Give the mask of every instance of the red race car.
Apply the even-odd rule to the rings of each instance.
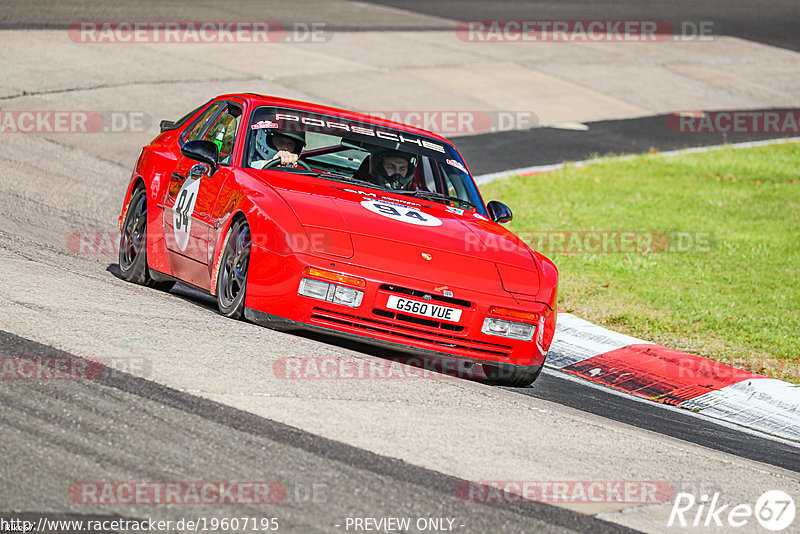
[[[496,200],[485,204],[458,150],[447,139],[423,130],[345,110],[253,94],[229,94],[214,99],[175,122],[161,121],[161,132],[141,153],[129,182],[119,222],[121,231],[119,265],[124,280],[166,289],[177,281],[215,296],[222,314],[282,330],[315,330],[412,353],[478,362],[491,383],[521,386],[532,383],[540,372],[555,329],[558,272],[554,264],[499,224],[512,220],[511,210]]]

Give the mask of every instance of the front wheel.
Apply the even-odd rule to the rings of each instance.
[[[119,251],[119,264],[121,277],[127,281],[167,291],[171,289],[175,282],[158,282],[151,277],[148,268],[146,253],[147,229],[147,200],[145,187],[140,186],[131,194],[131,198],[121,233]]]
[[[222,315],[236,319],[242,318],[244,309],[244,301],[251,244],[250,228],[246,220],[240,219],[232,224],[225,241],[223,248],[216,288],[218,307]]]
[[[525,387],[533,383],[538,378],[544,365],[533,368],[519,367],[520,368],[503,366],[503,367],[486,364],[482,364],[484,372],[486,376],[486,383],[500,386],[521,387]]]

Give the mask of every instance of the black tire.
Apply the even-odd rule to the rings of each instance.
[[[486,364],[482,364],[486,378],[485,382],[492,385],[515,387],[526,387],[532,384],[538,377],[542,371],[543,365],[534,369],[524,368],[503,367]]]
[[[146,255],[147,223],[147,200],[145,187],[139,186],[131,193],[131,198],[121,233],[119,251],[119,265],[121,277],[130,282],[162,290],[169,291],[175,283],[171,281],[158,282],[150,276]]]
[[[243,317],[248,267],[251,244],[250,228],[247,220],[242,218],[234,222],[231,226],[226,237],[222,253],[217,281],[216,293],[219,310],[222,315],[239,320]]]

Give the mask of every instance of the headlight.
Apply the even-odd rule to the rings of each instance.
[[[298,294],[322,300],[328,300],[328,294],[329,288],[334,288],[333,284],[310,279],[303,278],[301,281]]]
[[[363,291],[352,288],[312,279],[302,278],[300,284],[297,294],[317,299],[356,308],[360,305],[363,298]]]
[[[340,286],[335,286],[335,292],[333,298],[333,302],[349,306],[356,307],[360,305],[363,295],[362,291],[351,288]]]
[[[486,334],[528,341],[532,340],[536,325],[521,323],[488,317],[484,321],[482,332]]]

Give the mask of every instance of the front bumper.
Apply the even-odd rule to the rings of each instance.
[[[477,363],[489,363],[484,360],[465,357],[423,348],[419,348],[390,341],[385,341],[371,337],[316,325],[310,325],[282,318],[249,308],[245,308],[244,312],[245,318],[254,323],[273,329],[286,332],[297,331],[316,332],[375,346],[384,347],[398,352],[425,357],[452,359]],[[503,370],[514,371],[523,368],[531,372],[539,370],[544,364],[525,366],[503,363],[491,362],[491,364]]]
[[[296,254],[281,257],[274,263],[252,257],[245,303],[245,316],[253,322],[280,330],[312,330],[414,354],[492,364],[499,367],[534,368],[543,364],[554,331],[556,314],[544,304],[530,301],[522,302],[507,294],[501,295],[451,287],[453,297],[443,296],[444,283],[414,279],[343,262],[334,262],[311,255]],[[363,299],[359,307],[355,308],[298,295],[298,289],[305,266],[339,272],[366,280]],[[539,315],[532,341],[526,341],[486,334],[480,330],[491,306],[498,306],[535,312]],[[433,320],[387,308],[387,301],[392,294],[416,301],[431,301],[438,305],[461,309],[461,320],[457,323]]]

